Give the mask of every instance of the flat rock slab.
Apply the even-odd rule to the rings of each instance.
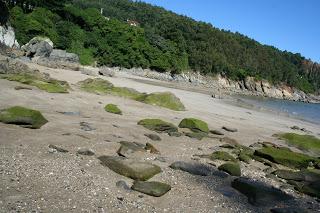
[[[170,167],[171,168],[175,170],[179,170],[190,173],[190,174],[204,176],[217,176],[223,178],[227,177],[228,176],[226,173],[219,171],[215,168],[214,167],[203,164],[197,163],[191,163],[180,161],[178,161],[171,164]]]
[[[161,141],[161,139],[158,135],[154,134],[145,134],[145,136],[154,141]]]
[[[218,130],[210,130],[210,133],[216,135],[224,135],[224,133]]]
[[[247,178],[241,177],[232,181],[231,186],[246,196],[247,196],[248,200],[249,203],[256,206],[262,206],[271,205],[273,206],[278,203],[284,201],[292,200],[294,198],[280,190],[270,186],[262,182],[257,181]]]
[[[123,157],[105,156],[100,156],[98,159],[100,160],[102,165],[106,166],[110,169],[119,174],[135,180],[139,180],[144,181],[149,179],[155,175],[161,172],[161,168],[158,166],[150,163],[144,162],[135,161],[131,159],[127,159]]]
[[[222,129],[223,129],[229,132],[235,132],[239,131],[235,128],[223,126]]]
[[[133,154],[139,152],[143,153],[146,152],[145,147],[144,145],[139,143],[133,142],[121,141],[120,143],[121,145],[117,152],[117,154],[124,157],[128,157]]]
[[[157,182],[153,181],[151,182],[135,181],[131,188],[136,191],[149,195],[157,197],[159,197],[165,194],[170,190],[171,190],[171,186],[165,183]]]

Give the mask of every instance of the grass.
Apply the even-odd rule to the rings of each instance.
[[[0,79],[1,78],[11,81],[15,81],[24,84],[34,86],[40,89],[50,93],[68,93],[68,89],[70,88],[67,82],[53,79],[47,79],[39,74],[40,75],[34,74],[25,73],[23,74],[6,74],[0,75]]]
[[[316,138],[315,136],[309,135],[301,135],[293,133],[286,133],[280,135],[280,138],[285,140],[288,144],[293,146],[299,149],[312,152],[319,154],[320,152],[320,139]]]
[[[111,104],[109,104],[105,106],[105,111],[109,112],[110,113],[122,115],[122,111],[119,109],[117,105]]]
[[[181,102],[179,98],[178,98],[173,94],[169,92],[157,93],[145,94],[147,93],[141,93],[133,89],[124,87],[116,87],[108,81],[100,78],[94,79],[87,79],[78,83],[81,89],[85,91],[102,95],[109,94],[116,96],[123,97],[138,101],[144,103],[158,106],[166,108],[177,111],[181,111],[186,110],[184,106]]]
[[[37,129],[48,122],[39,111],[34,110],[19,106],[16,106],[6,109],[0,111],[0,122],[6,123],[9,124],[13,124],[20,125],[27,128]]]

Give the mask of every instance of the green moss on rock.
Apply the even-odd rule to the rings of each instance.
[[[211,160],[215,160],[230,161],[236,161],[236,160],[233,156],[226,152],[222,151],[215,151],[217,152],[213,152],[209,157]]]
[[[14,124],[19,125],[26,128],[38,129],[42,126],[48,122],[39,111],[34,110],[26,108],[19,106],[16,106],[6,109],[0,111],[0,122],[6,123],[9,124]]]
[[[119,109],[117,105],[113,104],[110,104],[106,105],[104,109],[106,109],[104,110],[110,113],[122,115],[122,111]]]
[[[116,87],[108,81],[100,78],[96,78],[94,79],[87,79],[83,81],[78,82],[78,84],[82,90],[89,92],[103,95],[104,94],[109,94],[113,95],[127,98],[151,105],[155,105],[177,111],[185,110],[185,106],[181,103],[180,99],[170,92],[154,93],[149,94],[141,93],[131,88],[121,87]]]
[[[168,192],[171,188],[171,186],[167,184],[159,182],[154,181],[148,182],[138,181],[134,181],[134,182],[131,188],[136,191],[149,195],[157,197],[160,197]]]
[[[193,131],[194,132],[201,132],[208,133],[209,131],[209,129],[207,123],[201,120],[193,118],[186,118],[182,120],[179,125],[180,128],[187,128]]]
[[[22,73],[24,74],[19,73],[21,74],[10,74],[0,75],[0,79],[1,78],[11,81],[15,81],[20,83],[29,85],[34,86],[40,89],[50,93],[68,93],[68,89],[70,88],[67,82],[49,78],[47,78],[40,74]]]
[[[316,138],[315,136],[309,135],[301,135],[293,133],[286,133],[280,135],[280,138],[285,140],[288,144],[293,146],[297,148],[302,150],[309,151],[317,153],[320,153],[320,139]]]
[[[240,165],[237,163],[225,163],[218,167],[218,169],[227,173],[233,176],[241,176],[241,172]]]
[[[160,92],[156,93],[153,93],[142,96],[136,99],[141,102],[149,104],[167,108],[172,110],[179,111],[183,111],[186,109],[180,100],[180,99],[173,94],[169,92]]]
[[[138,122],[138,125],[144,126],[146,128],[150,130],[155,131],[159,133],[164,132],[168,133],[171,132],[177,132],[178,130],[178,128],[174,125],[168,122],[163,121],[159,119],[143,119]]]
[[[307,168],[310,162],[315,161],[315,158],[301,153],[297,153],[289,150],[287,149],[282,149],[271,147],[266,147],[259,150],[256,150],[254,154],[258,156],[262,157],[276,163],[281,164],[288,167],[301,169],[302,168]]]

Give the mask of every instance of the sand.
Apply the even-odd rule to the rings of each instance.
[[[222,125],[237,128],[238,132],[233,133],[225,132],[226,136],[233,138],[243,145],[249,145],[259,141],[267,141],[282,144],[273,134],[281,132],[296,132],[289,127],[296,125],[305,128],[315,134],[319,134],[320,126],[285,116],[244,108],[229,104],[223,99],[213,99],[208,94],[166,87],[166,83],[134,76],[120,75],[113,77],[100,77],[108,80],[117,86],[133,88],[141,92],[153,92],[170,91],[180,98],[187,110],[181,113],[119,97],[92,94],[81,91],[76,86],[77,82],[92,77],[77,71],[53,69],[31,64],[42,72],[49,73],[52,78],[68,81],[73,90],[68,94],[52,94],[33,88],[33,90],[15,90],[14,87],[22,84],[0,79],[0,109],[18,105],[40,110],[49,122],[38,131],[0,123],[0,212],[32,211],[45,212],[257,212],[265,210],[247,204],[246,197],[229,187],[229,179],[222,180],[209,177],[196,177],[183,172],[171,170],[168,165],[177,160],[193,161],[193,155],[212,152],[220,144],[219,139],[207,138],[199,141],[185,137],[176,138],[160,133],[161,141],[155,143],[143,135],[152,132],[137,125],[138,121],[145,118],[159,118],[177,125],[184,117],[194,117],[206,121],[211,129],[221,130]],[[159,149],[166,162],[157,161],[155,155],[145,156],[144,160],[153,162],[162,168],[163,172],[151,179],[166,182],[172,186],[172,190],[163,197],[157,198],[121,189],[116,186],[117,181],[124,180],[130,185],[132,180],[119,175],[102,166],[96,157],[102,155],[115,155],[121,141],[134,141],[142,143],[150,142]],[[106,113],[103,108],[108,103],[117,104],[123,112],[123,116]],[[70,153],[49,153],[49,143],[68,149]],[[76,155],[79,148],[90,148],[96,153],[93,157]],[[92,131],[82,131],[79,124],[82,120],[97,129]],[[247,172],[248,176],[259,177],[263,175],[258,169],[253,172]],[[318,205],[310,198],[304,195],[301,199],[311,200],[311,206]],[[62,114],[61,112],[73,112],[73,115]]]

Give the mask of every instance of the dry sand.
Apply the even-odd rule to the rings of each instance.
[[[289,128],[295,125],[305,128],[317,135],[320,131],[320,127],[314,124],[291,118],[270,113],[247,109],[228,104],[224,100],[214,99],[206,94],[177,89],[155,85],[134,80],[142,78],[133,76],[101,77],[108,80],[117,86],[133,88],[141,92],[153,92],[170,91],[180,98],[186,107],[187,111],[177,112],[119,97],[96,95],[80,91],[75,85],[77,82],[91,77],[74,71],[47,68],[32,64],[42,72],[49,73],[51,77],[69,82],[74,90],[67,94],[51,94],[37,89],[29,90],[17,90],[13,89],[20,83],[0,80],[0,109],[16,105],[24,106],[40,110],[49,121],[45,126],[38,130],[27,129],[12,125],[0,124],[0,212],[142,212],[254,212],[265,211],[248,204],[246,197],[238,193],[229,186],[230,180],[215,179],[211,177],[198,177],[182,172],[172,170],[167,166],[177,160],[191,161],[194,154],[210,153],[215,146],[221,145],[218,139],[211,139],[207,138],[199,141],[185,137],[176,138],[161,134],[162,141],[152,142],[160,151],[166,162],[157,161],[155,155],[145,156],[145,160],[154,162],[162,168],[163,172],[151,179],[166,182],[172,186],[172,190],[162,197],[158,198],[151,197],[137,192],[131,192],[118,188],[115,183],[119,180],[124,180],[130,185],[132,180],[119,175],[100,165],[96,157],[102,155],[114,155],[119,146],[118,141],[134,141],[142,143],[151,142],[144,134],[153,133],[137,125],[137,121],[146,118],[158,118],[177,124],[185,117],[194,117],[206,121],[211,129],[219,129],[223,126],[229,126],[239,129],[235,134],[226,132],[226,136],[237,139],[240,144],[249,145],[259,141],[282,142],[271,136],[279,132],[294,132]],[[122,116],[106,113],[103,108],[108,103],[115,103],[124,111]],[[68,149],[70,153],[49,153],[48,144],[52,144]],[[90,148],[97,154],[92,157],[75,155],[79,148]],[[83,121],[88,123],[97,130],[89,131],[81,130],[79,123]],[[247,172],[248,176],[265,179],[262,173],[257,168],[251,172]],[[309,205],[314,206],[319,205],[307,196],[301,196],[301,202],[310,201]],[[74,112],[74,115],[65,115],[58,112]],[[242,164],[242,168],[248,167]]]

